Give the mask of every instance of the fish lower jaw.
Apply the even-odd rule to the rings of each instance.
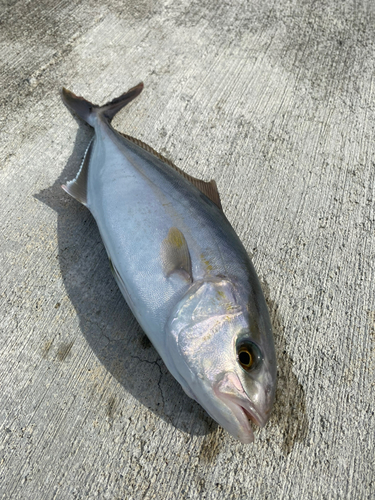
[[[252,426],[254,424],[262,429],[265,425],[267,420],[263,418],[253,409],[246,408],[237,402],[231,401],[232,410],[235,414],[239,422],[242,429],[246,430],[245,435],[242,431],[241,434],[238,438],[241,442],[245,444],[254,442],[254,436]],[[238,408],[232,408],[235,404]]]
[[[265,421],[258,415],[254,412],[250,411],[243,407],[244,406],[239,405],[242,410],[247,418],[249,422],[251,422],[258,426],[262,428],[265,425]]]
[[[258,425],[259,421],[253,413],[246,409],[240,404],[232,397],[227,395],[221,394],[219,397],[224,404],[228,407],[232,414],[236,423],[235,425],[228,426],[224,426],[232,435],[238,439],[244,444],[249,444],[254,442],[254,436],[252,427],[251,422],[252,422]]]
[[[239,426],[240,432],[237,433],[237,437],[242,443],[246,444],[250,444],[254,442],[254,435],[251,423],[252,422],[256,423],[255,419],[252,416],[249,412],[245,410],[242,406],[237,404],[233,405],[232,402],[231,408],[237,419]]]
[[[226,406],[232,415],[232,423],[226,427],[229,432],[244,444],[251,443],[255,440],[252,427],[253,424],[263,428],[267,421],[267,417],[262,415],[246,395],[239,381],[231,374],[229,374],[213,388],[216,395]]]

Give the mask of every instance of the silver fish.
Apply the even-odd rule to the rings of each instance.
[[[268,309],[254,268],[245,249],[224,214],[215,182],[204,182],[186,174],[145,144],[113,129],[110,123],[115,114],[143,90],[141,83],[101,108],[63,88],[61,96],[65,105],[94,128],[95,136],[89,145],[76,178],[63,187],[68,193],[87,207],[95,218],[109,258],[115,279],[129,306],[171,373],[181,385],[187,395],[195,400],[228,432],[243,443],[251,443],[254,438],[250,421],[263,427],[269,418],[274,399],[276,383],[276,358]]]

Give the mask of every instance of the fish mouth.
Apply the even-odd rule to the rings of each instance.
[[[248,409],[244,408],[243,406],[239,405],[249,422],[251,421],[252,422],[256,425],[262,428],[265,426],[266,422],[266,418],[265,418],[258,413],[254,408]]]
[[[228,429],[229,432],[236,437],[243,443],[251,443],[255,440],[251,423],[263,428],[268,420],[267,415],[263,415],[248,398],[238,378],[233,374],[227,374],[221,382],[216,386],[215,390],[216,394],[220,399],[228,408],[234,416],[238,425],[232,423],[231,427],[234,429],[234,432]]]
[[[231,397],[222,397],[222,399],[232,411],[238,422],[240,430],[238,438],[244,443],[252,443],[254,440],[254,435],[251,423],[262,428],[265,426],[267,419],[260,414],[249,401],[245,401],[241,398]]]

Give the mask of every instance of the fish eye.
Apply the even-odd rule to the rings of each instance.
[[[246,371],[250,371],[257,367],[262,358],[261,354],[259,349],[255,343],[249,340],[243,340],[238,343],[237,348],[237,357],[238,361],[242,368]]]
[[[238,359],[242,367],[246,368],[244,369],[249,369],[253,365],[254,359],[250,351],[245,347],[243,347],[239,350],[238,355]]]

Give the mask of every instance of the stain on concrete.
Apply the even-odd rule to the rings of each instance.
[[[53,339],[46,341],[42,347],[42,354],[43,358],[46,358],[53,344]]]
[[[368,311],[368,316],[370,324],[370,333],[373,337],[375,340],[375,311]]]
[[[107,406],[106,412],[108,417],[112,419],[114,416],[116,410],[117,404],[116,398],[113,396],[111,396],[108,401]]]
[[[372,361],[371,365],[373,370],[375,370],[375,310],[371,310],[369,311],[368,312],[368,317],[370,325],[369,326],[369,333],[371,341],[371,348],[370,346],[372,357]]]
[[[203,439],[199,452],[199,461],[202,462],[211,464],[215,462],[217,457],[220,452],[225,441],[224,430],[215,423],[216,427],[216,430],[210,434],[206,435]]]
[[[59,345],[57,353],[57,359],[62,362],[66,360],[74,344],[74,341],[72,341],[68,343],[63,343]]]

